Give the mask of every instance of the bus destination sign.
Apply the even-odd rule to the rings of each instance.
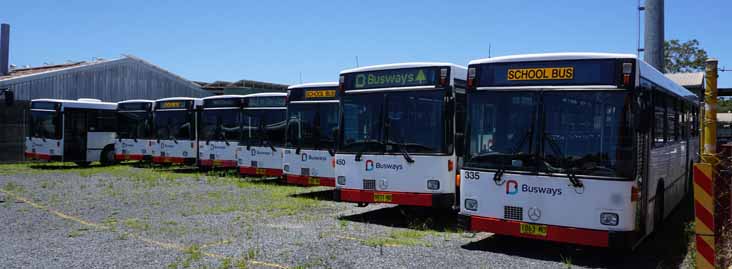
[[[186,101],[163,101],[159,103],[159,108],[164,109],[179,109],[186,108]]]
[[[539,61],[525,62],[491,63],[479,64],[476,76],[478,87],[513,86],[544,86],[548,85],[555,86],[586,85],[617,85],[619,76],[619,61],[612,59],[603,59],[599,60],[579,60],[557,61]]]
[[[305,91],[305,98],[309,99],[326,98],[332,98],[336,96],[336,90],[309,90]]]
[[[507,74],[507,80],[572,80],[574,77],[574,67],[550,67],[548,68],[530,68],[512,69],[508,69]]]
[[[352,90],[380,88],[403,87],[415,86],[436,85],[438,68],[430,67],[428,68],[411,68],[362,72],[358,73],[348,74],[346,78],[346,82],[347,88]]]

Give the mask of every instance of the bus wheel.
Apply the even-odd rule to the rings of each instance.
[[[116,161],[114,157],[114,149],[110,148],[105,148],[102,152],[100,158],[100,163],[104,166],[113,165],[115,162]]]
[[[658,232],[663,228],[664,212],[664,186],[663,181],[659,181],[656,193],[654,207],[654,230]]]
[[[79,161],[75,162],[76,165],[80,167],[88,167],[90,164],[90,162],[86,161]]]

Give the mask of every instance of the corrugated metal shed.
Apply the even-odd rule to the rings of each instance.
[[[11,70],[10,76],[0,76],[0,88],[8,88],[15,93],[16,103],[11,107],[6,107],[4,103],[0,103],[0,142],[0,162],[23,161],[23,140],[26,133],[27,113],[29,106],[29,100],[41,98],[75,99],[82,98],[96,98],[104,101],[115,102],[131,99],[155,99],[178,96],[203,97],[212,95],[210,92],[203,90],[192,82],[136,57],[127,55],[121,58],[110,60],[100,60],[89,62],[77,62],[65,64]]]

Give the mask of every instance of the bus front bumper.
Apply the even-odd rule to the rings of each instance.
[[[235,160],[199,160],[199,166],[206,167],[212,167],[229,168],[233,168],[237,167],[237,161]]]
[[[146,157],[142,154],[115,154],[115,158],[117,161],[136,160],[144,160],[145,158]]]
[[[334,200],[339,201],[361,203],[387,203],[414,206],[435,207],[446,208],[452,207],[454,200],[454,194],[448,193],[419,193],[397,192],[381,191],[350,189],[341,189],[334,189]]]
[[[291,184],[305,186],[322,186],[335,187],[335,179],[326,177],[304,176],[300,175],[286,174],[286,183]]]
[[[52,155],[39,153],[25,152],[24,154],[26,159],[33,160],[38,160],[57,161],[61,161],[62,157],[59,155]]]
[[[487,217],[474,216],[458,214],[458,226],[462,229],[467,231],[486,232],[503,235],[542,240],[574,244],[587,246],[620,249],[632,249],[635,243],[638,239],[636,231],[611,231],[577,228],[549,225],[545,225],[547,229],[545,236],[533,235],[521,233],[521,225],[529,223],[517,221],[499,219]]]
[[[239,166],[239,172],[241,175],[254,176],[262,176],[275,177],[279,177],[283,175],[283,169],[265,168],[249,167],[243,166]]]
[[[174,157],[164,156],[166,157],[158,156],[153,156],[152,158],[152,162],[158,164],[194,164],[196,163],[195,158]]]

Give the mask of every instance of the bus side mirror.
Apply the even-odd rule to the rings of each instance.
[[[5,102],[6,106],[12,106],[15,100],[14,93],[8,89],[4,89],[6,90],[3,90]]]

